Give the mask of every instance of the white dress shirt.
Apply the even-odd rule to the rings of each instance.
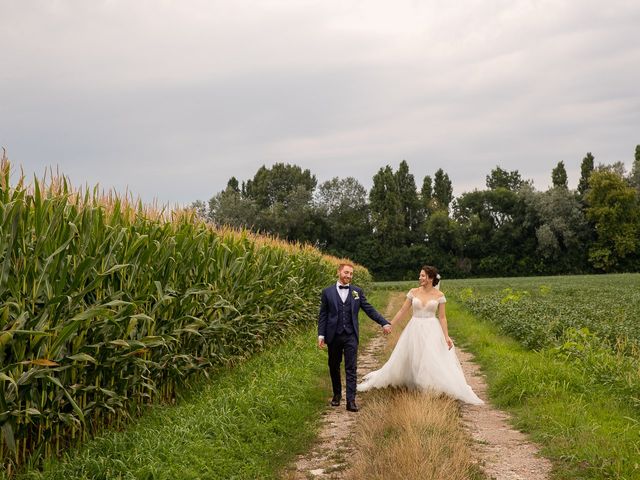
[[[340,289],[339,286],[342,285],[339,281],[336,284],[336,288],[339,295],[342,300],[343,303],[345,303],[348,295],[349,293],[349,289],[347,288]],[[348,284],[344,286],[349,286]]]
[[[349,289],[340,289],[339,286],[342,285],[339,281],[337,282],[336,283],[336,289],[343,303],[345,303],[347,299],[349,293]],[[324,339],[324,336],[320,336],[317,338],[321,339]]]

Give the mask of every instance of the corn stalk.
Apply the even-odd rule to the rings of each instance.
[[[292,326],[315,321],[320,287],[334,280],[337,261],[308,246],[288,244],[274,238],[258,237],[246,231],[217,229],[198,220],[192,212],[158,210],[98,189],[74,190],[65,177],[56,176],[25,186],[22,178],[12,188],[9,161],[3,156],[0,172],[0,457],[2,464],[0,475],[8,476],[27,461],[32,465],[51,455],[56,455],[105,427],[120,426],[153,401],[171,402],[192,376],[250,356],[268,343],[283,338]],[[371,280],[365,268],[357,267],[360,280]]]

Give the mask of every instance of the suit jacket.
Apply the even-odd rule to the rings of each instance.
[[[331,343],[336,333],[338,324],[338,306],[342,301],[337,291],[336,283],[322,290],[321,303],[318,324],[318,335],[323,336],[327,344]],[[358,313],[361,308],[370,318],[382,326],[390,323],[367,301],[362,289],[356,286],[350,285],[348,294],[352,296],[352,317],[354,330],[357,338],[359,338]]]

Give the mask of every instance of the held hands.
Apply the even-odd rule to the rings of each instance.
[[[383,326],[383,333],[386,335],[390,334],[392,330],[392,328],[391,324],[387,324]]]

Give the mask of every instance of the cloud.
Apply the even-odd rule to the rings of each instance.
[[[516,1],[410,2],[263,1],[113,1],[91,2],[58,0],[45,2],[12,2],[3,4],[0,37],[0,143],[8,148],[11,158],[30,171],[40,172],[48,165],[57,165],[77,183],[95,183],[138,192],[144,199],[187,203],[198,198],[205,199],[223,188],[230,176],[248,180],[261,165],[284,161],[310,168],[321,181],[337,176],[355,176],[367,187],[378,168],[406,159],[417,180],[441,167],[450,174],[456,194],[482,185],[491,168],[500,165],[534,179],[538,188],[547,187],[553,165],[564,159],[571,183],[577,183],[580,159],[590,150],[602,162],[626,161],[630,165],[640,129],[640,32],[640,7],[633,1],[585,2]]]

